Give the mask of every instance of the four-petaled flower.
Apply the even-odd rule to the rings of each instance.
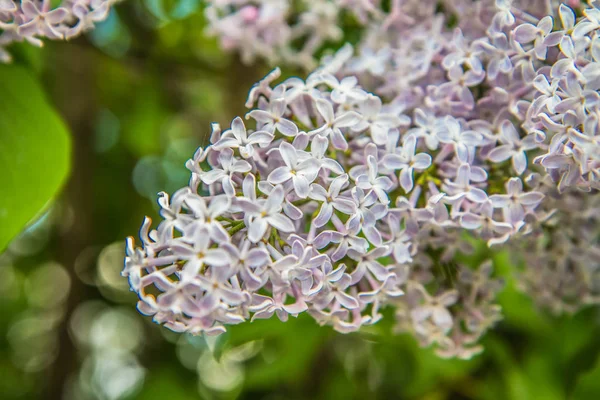
[[[240,154],[243,158],[252,158],[255,152],[255,146],[264,146],[269,144],[274,138],[272,134],[266,131],[257,131],[248,135],[242,119],[240,117],[236,117],[232,122],[231,129],[224,132],[219,140],[212,146],[218,150],[230,148],[232,149],[239,148]]]
[[[330,137],[334,148],[341,150],[345,150],[349,147],[345,136],[340,129],[352,127],[357,124],[361,119],[359,114],[354,111],[346,111],[335,116],[332,104],[324,99],[316,99],[316,105],[317,109],[324,120],[324,124],[321,127],[310,132],[310,134],[317,134],[326,137]]]
[[[254,202],[245,198],[239,198],[238,203],[247,216],[248,238],[251,242],[256,243],[260,241],[264,236],[269,225],[281,232],[288,233],[294,231],[294,223],[286,216],[281,214],[282,206],[284,199],[284,190],[281,185],[277,185],[271,192],[266,200],[261,199]]]
[[[309,184],[314,181],[319,171],[320,167],[319,162],[315,159],[309,156],[301,157],[298,150],[288,143],[285,142],[280,145],[279,150],[282,159],[285,165],[275,169],[268,175],[268,181],[274,185],[283,184],[291,179],[296,195],[301,198],[306,198],[309,193]]]

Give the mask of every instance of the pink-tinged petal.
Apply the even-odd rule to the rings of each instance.
[[[538,27],[529,23],[525,23],[518,26],[514,31],[514,36],[516,41],[522,44],[529,43],[535,39],[539,30]]]
[[[515,194],[519,194],[522,193],[523,187],[522,181],[518,178],[512,178],[507,182],[506,186],[507,190],[507,194],[511,195]]]
[[[363,101],[367,99],[368,95],[368,93],[362,89],[358,88],[354,88],[348,92],[348,96],[357,101]]]
[[[564,33],[560,31],[556,31],[558,32],[553,32],[546,36],[543,42],[543,45],[549,47],[553,47],[559,44],[564,36]]]
[[[466,197],[471,201],[478,203],[482,203],[488,200],[488,197],[486,192],[478,188],[471,187],[469,191],[467,192]]]
[[[313,221],[316,227],[321,227],[325,225],[330,220],[333,213],[333,206],[329,203],[323,203],[317,216]]]
[[[285,201],[283,205],[283,211],[287,216],[293,220],[298,220],[302,218],[304,214],[303,213],[300,209],[288,201]]]
[[[244,293],[238,290],[233,289],[225,287],[221,287],[219,290],[220,298],[226,303],[230,305],[235,306],[243,303],[245,299]]]
[[[359,307],[359,303],[357,299],[351,296],[346,293],[341,291],[337,291],[336,293],[335,291],[335,297],[342,306],[346,308],[351,310]]]
[[[350,215],[356,212],[356,204],[352,201],[348,199],[338,198],[333,201],[332,206],[337,210],[347,215]]]
[[[226,196],[215,196],[211,201],[209,206],[207,210],[208,214],[213,218],[219,216],[228,211],[231,205],[231,199]],[[187,202],[190,198],[193,199],[196,197],[190,197],[186,200]]]
[[[316,157],[322,157],[326,152],[329,145],[329,140],[325,137],[317,135],[313,139],[311,143],[311,153]]]
[[[231,264],[231,260],[228,253],[222,249],[210,249],[205,252],[203,260],[206,264],[213,266],[222,267],[227,266]]]
[[[303,199],[307,198],[308,197],[309,191],[309,182],[304,176],[296,175],[297,176],[293,176],[292,180],[294,188],[295,191],[297,196]]]
[[[387,269],[377,262],[369,262],[367,266],[367,267],[375,277],[375,278],[381,282],[385,281],[392,273]]]
[[[524,205],[531,206],[537,205],[538,204],[542,201],[545,196],[541,193],[537,192],[529,192],[531,193],[522,194],[519,198],[520,203]]]
[[[323,231],[314,239],[313,244],[317,249],[321,249],[330,244],[334,242],[332,232],[330,231]]]
[[[544,34],[548,34],[552,29],[553,25],[553,18],[550,16],[545,16],[538,22],[537,26],[540,31]]]
[[[340,90],[339,89],[335,89],[331,92],[331,96],[330,97],[332,101],[338,104],[344,103],[346,100],[346,94]]]
[[[494,221],[492,221],[492,224],[493,230],[501,235],[504,235],[512,232],[513,230],[513,226],[507,223],[502,223]]]
[[[510,197],[506,195],[493,195],[489,197],[489,198],[495,208],[503,208],[507,206],[510,202]]]
[[[337,197],[344,186],[348,181],[348,174],[344,174],[337,177],[332,181],[330,185],[329,192],[330,192],[332,197]]]
[[[466,213],[461,216],[460,221],[462,227],[472,230],[480,228],[482,225],[482,220],[480,216],[470,213]]]
[[[304,132],[299,132],[294,138],[292,142],[293,147],[299,150],[305,150],[308,146],[310,139],[309,135]]]
[[[388,138],[388,134],[390,130],[390,128],[376,124],[372,124],[371,127],[371,136],[375,144],[381,145],[385,144]],[[355,127],[352,129],[356,129]]]
[[[381,111],[382,107],[382,102],[380,98],[376,96],[370,94],[363,105],[363,114],[369,116],[376,116]]]
[[[257,144],[263,146],[270,144],[273,141],[274,137],[272,134],[266,131],[257,131],[250,134],[250,135],[248,139],[248,144]]]
[[[241,208],[245,213],[251,215],[255,215],[260,214],[261,210],[261,209],[260,205],[256,203],[256,199],[241,198],[237,198],[236,200],[235,198],[235,204]]]
[[[295,231],[295,227],[292,221],[287,217],[282,214],[275,214],[268,217],[267,218],[268,223],[279,231],[287,233]]]
[[[279,211],[283,202],[285,195],[284,188],[280,185],[276,185],[273,189],[269,195],[265,204],[265,209],[269,212]]]
[[[297,135],[299,130],[297,126],[293,122],[286,119],[281,119],[276,125],[279,132],[285,136],[292,137]]]
[[[68,12],[65,8],[59,7],[47,13],[46,12],[45,18],[49,23],[55,25],[61,23],[67,17],[68,13]]]
[[[212,170],[205,172],[201,174],[200,178],[205,184],[210,185],[222,179],[228,175],[222,170],[216,169],[218,170]]]
[[[407,157],[405,158],[411,158],[415,153],[416,148],[417,140],[415,135],[409,135],[404,138],[402,149],[402,153]]]
[[[229,240],[229,235],[227,231],[225,229],[219,222],[215,221],[214,222],[210,224],[210,236],[215,242],[219,243],[228,242]]]
[[[335,119],[332,104],[327,101],[323,99],[317,99],[316,102],[316,107],[319,112],[324,119],[326,123],[333,123],[334,119]]]
[[[184,282],[188,282],[194,280],[198,276],[200,269],[203,265],[203,261],[196,257],[189,259],[183,267],[180,273],[179,272],[180,281]]]
[[[394,170],[403,168],[407,166],[408,165],[408,161],[402,156],[398,154],[388,154],[384,156],[382,160],[382,164],[385,168]]]
[[[340,243],[340,244],[332,254],[330,259],[334,262],[336,262],[344,258],[346,255],[348,251],[349,246],[348,242],[345,240]]]
[[[270,259],[268,252],[264,249],[260,248],[253,248],[246,254],[245,260],[248,265],[252,267],[257,267],[266,265]]]
[[[334,174],[344,174],[344,170],[342,166],[336,161],[332,159],[326,159],[322,161],[322,168],[326,169],[334,173]]]
[[[428,154],[424,153],[420,153],[416,155],[415,155],[412,162],[412,166],[414,169],[421,170],[427,169],[432,163],[432,157]]]
[[[289,167],[286,166],[282,166],[277,168],[270,173],[267,179],[269,183],[276,184],[281,184],[287,181],[293,177]]]
[[[491,150],[489,154],[488,153],[488,158],[493,162],[498,163],[506,160],[510,158],[514,153],[512,145],[501,145]]]
[[[231,197],[235,197],[236,194],[235,189],[232,178],[230,176],[226,176],[222,179],[221,183],[223,188],[223,190],[227,196]]]
[[[470,177],[470,165],[466,163],[462,163],[457,170],[457,175],[455,181],[456,184],[462,187],[465,187],[469,185]]]
[[[349,111],[339,116],[335,119],[335,126],[339,128],[350,127],[355,125],[360,122],[361,118],[360,114],[354,111]]]
[[[435,307],[432,314],[432,319],[435,324],[440,328],[446,331],[452,328],[453,324],[452,314],[446,308],[440,307]]]
[[[231,136],[224,136],[216,142],[213,146],[216,150],[221,150],[227,148],[238,148],[240,144],[236,138]]]
[[[242,160],[237,160],[239,161],[235,161],[231,168],[232,173],[233,172],[244,173],[250,172],[252,170],[252,166],[246,161]]]
[[[571,29],[574,26],[575,22],[575,15],[572,9],[564,4],[559,5],[559,14],[563,28],[569,30],[567,29]]]
[[[248,174],[244,179],[242,185],[243,195],[251,200],[256,200],[256,179],[254,175],[252,174]]]
[[[519,175],[523,174],[527,167],[527,157],[524,151],[515,152],[512,158],[512,165],[516,173]]]
[[[229,264],[227,265],[215,266],[211,266],[209,270],[211,280],[216,281],[220,283],[226,283],[227,281],[234,273]],[[208,290],[212,289],[213,283],[209,283]],[[203,274],[206,276],[208,275],[205,273]]]
[[[17,7],[15,3],[11,0],[0,0],[0,11],[11,12],[13,12],[17,10]]]
[[[423,321],[430,317],[433,311],[431,307],[419,306],[421,307],[418,306],[411,311],[411,317],[413,321],[418,323]]]
[[[572,38],[568,36],[564,36],[561,41],[559,45],[559,48],[564,55],[570,59],[576,58],[575,47]]]
[[[288,313],[294,315],[296,315],[301,313],[307,310],[308,308],[307,304],[303,301],[297,301],[296,303],[288,305],[283,305],[283,309]]]
[[[18,34],[23,36],[26,37],[30,37],[36,35],[38,32],[38,21],[34,19],[34,20],[31,21],[27,23],[23,24],[18,27]]]
[[[220,300],[217,295],[213,292],[209,292],[199,301],[198,306],[203,310],[203,314],[206,315],[210,314],[213,311],[217,308],[220,302]]]
[[[365,226],[367,227],[363,227],[362,231],[369,242],[370,242],[375,246],[381,246],[382,244],[382,238],[380,232],[373,226]]]
[[[258,109],[255,109],[246,114],[246,119],[251,118],[252,118],[256,121],[262,124],[271,123],[273,122],[273,118],[272,114],[266,111]]]
[[[251,242],[256,243],[260,241],[264,236],[268,227],[267,221],[263,218],[257,218],[251,222],[248,230],[248,238]]]
[[[534,52],[539,60],[545,60],[547,55],[547,48],[544,44],[542,40],[539,38],[535,40]]]
[[[556,104],[554,108],[558,113],[565,113],[571,110],[575,109],[580,106],[580,102],[579,98],[574,97],[570,97],[563,100]]]
[[[292,145],[286,142],[282,142],[279,148],[279,151],[283,160],[288,167],[292,169],[295,168],[298,162],[297,151]]]
[[[509,219],[508,223],[509,222],[514,225],[516,225],[521,222],[523,222],[524,216],[525,218],[525,213],[523,208],[521,205],[512,203],[513,204],[509,204],[507,211]]]
[[[356,186],[361,189],[366,190],[370,189],[373,185],[371,184],[368,176],[363,174],[363,175],[358,176],[356,180]]]
[[[41,14],[40,13],[40,12],[36,6],[32,1],[27,0],[23,0],[21,3],[21,8],[23,12],[28,19],[31,19],[36,17]]]
[[[246,142],[247,136],[246,129],[244,125],[243,121],[240,117],[236,117],[232,122],[231,129],[232,134],[237,138],[239,142],[244,143]]]
[[[340,130],[340,129],[336,128],[332,130],[331,139],[332,137],[332,144],[335,149],[344,151],[348,149],[348,144],[344,136]]]
[[[328,194],[326,190],[320,185],[315,183],[310,185],[310,190],[309,197],[312,199],[323,202],[326,201]]]
[[[286,101],[283,99],[276,99],[271,101],[270,105],[272,112],[273,116],[279,117],[283,116],[286,110]]]
[[[193,212],[196,217],[202,217],[208,214],[208,209],[205,201],[203,198],[196,195],[191,195],[186,197],[184,201],[188,208]]]
[[[414,187],[413,176],[413,172],[412,168],[406,168],[401,170],[399,178],[400,184],[402,188],[406,193],[410,192],[413,188]]]

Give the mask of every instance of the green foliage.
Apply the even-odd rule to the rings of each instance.
[[[56,195],[64,183],[69,170],[70,143],[67,128],[46,100],[41,87],[34,77],[24,67],[0,65],[0,171],[0,186],[2,190],[0,201],[0,252],[7,246],[8,242],[24,228]]]

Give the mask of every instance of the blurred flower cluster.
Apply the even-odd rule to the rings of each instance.
[[[10,62],[11,57],[4,47],[14,42],[26,41],[40,48],[43,44],[42,38],[54,40],[69,40],[94,27],[95,23],[106,20],[111,6],[119,0],[65,0],[58,7],[54,8],[54,3],[49,0],[24,0],[20,1],[6,0],[0,0],[0,62]]]
[[[344,31],[341,26],[345,18],[351,19],[354,27],[358,29],[376,21],[381,21],[384,14],[378,0],[325,0],[292,2],[288,0],[209,0],[205,13],[209,24],[207,34],[218,37],[223,49],[235,49],[239,51],[244,62],[251,62],[258,58],[267,59],[270,64],[283,61],[288,64],[296,65],[306,68],[313,68],[315,64],[315,55],[325,43],[338,42],[344,37]]]
[[[503,285],[487,259],[477,269],[460,263],[458,255],[470,253],[476,241],[510,249],[521,286],[539,302],[557,312],[574,312],[585,304],[597,303],[599,291],[600,139],[598,132],[600,71],[599,48],[600,9],[542,1],[525,2],[449,1],[394,1],[383,22],[370,24],[356,50],[348,44],[328,58],[304,80],[294,77],[277,84],[280,72],[277,68],[250,90],[245,124],[238,116],[225,131],[214,123],[209,147],[199,148],[186,165],[191,172],[190,184],[170,196],[161,192],[159,203],[163,219],[155,230],[147,218],[141,229],[141,248],[128,238],[124,274],[139,297],[138,310],[175,331],[212,335],[224,332],[226,325],[277,315],[282,321],[304,312],[344,333],[378,322],[385,306],[395,307],[399,330],[412,332],[424,346],[435,345],[440,356],[467,358],[481,350],[477,340],[502,316],[494,297]],[[238,17],[253,21],[262,9],[245,7]],[[365,16],[370,2],[342,2]],[[249,25],[231,21],[231,31]],[[286,2],[268,1],[270,8]],[[245,39],[257,34],[252,26]]]

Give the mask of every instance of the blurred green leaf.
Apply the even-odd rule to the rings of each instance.
[[[597,357],[594,367],[589,371],[581,376],[576,385],[572,396],[568,398],[574,400],[582,400],[593,399],[598,398],[600,391],[600,357]]]
[[[46,101],[42,88],[26,69],[13,65],[1,65],[0,70],[0,143],[0,185],[2,192],[0,199],[0,252],[7,246],[8,242],[22,230],[48,203],[58,192],[65,181],[69,170],[70,142],[68,131],[61,119]]]
[[[125,120],[123,132],[123,139],[125,146],[137,156],[140,157],[152,154],[158,154],[161,150],[161,129],[168,115],[167,111],[161,101],[161,94],[157,87],[149,83],[135,89],[139,90],[139,95],[129,112],[128,116]]]

